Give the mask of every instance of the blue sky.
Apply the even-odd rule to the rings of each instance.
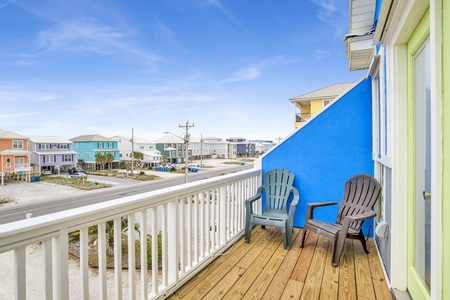
[[[26,135],[53,135],[71,138],[79,135],[96,133],[109,137],[116,135],[130,135],[133,127],[136,135],[153,140],[167,131],[182,135],[183,129],[178,126],[188,121],[196,124],[191,130],[192,135],[215,136],[219,137],[240,136],[251,139],[274,139],[287,136],[293,131],[294,108],[288,99],[334,83],[358,81],[365,73],[348,71],[343,36],[348,33],[348,1],[336,0],[134,0],[130,1],[108,0],[24,0],[10,1],[0,0],[0,129]]]

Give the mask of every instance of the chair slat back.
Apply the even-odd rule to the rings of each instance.
[[[340,204],[340,208],[338,212],[336,223],[341,224],[344,217],[363,213],[372,209],[378,198],[381,190],[381,186],[376,179],[369,175],[363,174],[359,174],[346,181],[345,185],[343,198]],[[363,222],[354,222],[349,226],[355,230],[359,230]]]
[[[283,213],[287,212],[287,203],[289,196],[291,188],[292,188],[295,175],[291,172],[285,169],[274,169],[264,174],[264,183],[266,198],[266,212],[270,211],[283,212]]]

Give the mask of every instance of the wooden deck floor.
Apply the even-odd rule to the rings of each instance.
[[[312,299],[392,299],[380,263],[373,240],[369,238],[368,247],[370,254],[366,255],[359,241],[347,240],[346,245],[338,267],[333,268],[331,264],[331,244],[327,239],[312,233],[308,233],[306,244],[303,249],[298,247],[302,229],[295,229],[293,247],[290,251],[284,250],[280,231],[275,228],[269,228],[263,229],[258,226],[253,229],[251,243],[247,244],[242,238],[225,254],[216,259],[206,268],[173,295],[170,299]]]

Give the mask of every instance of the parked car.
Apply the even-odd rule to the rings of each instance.
[[[74,170],[72,170],[72,172],[69,176],[72,178],[87,178],[88,176],[84,171]]]
[[[77,167],[73,167],[69,169],[68,172],[70,175],[75,172],[80,172],[87,173],[81,168]]]
[[[42,175],[51,175],[52,174],[50,170],[43,170],[42,173]]]

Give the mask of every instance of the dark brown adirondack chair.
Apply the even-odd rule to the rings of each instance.
[[[329,202],[307,203],[308,206],[304,225],[303,234],[300,247],[304,246],[306,234],[308,230],[315,232],[330,239],[332,243],[332,264],[334,267],[338,266],[341,254],[346,238],[356,239],[360,240],[365,252],[369,253],[366,246],[365,239],[361,229],[363,222],[368,219],[375,217],[376,213],[372,209],[380,194],[381,187],[377,180],[371,176],[364,174],[359,174],[346,181],[343,198],[341,202]],[[337,216],[336,223],[327,223],[318,221],[313,219],[313,212],[315,208],[323,206],[334,205],[339,203],[340,207]]]
[[[293,221],[295,212],[299,199],[299,194],[297,190],[293,185],[295,175],[286,169],[274,169],[264,174],[264,185],[258,188],[256,195],[246,200],[246,213],[245,236],[245,242],[249,244],[252,229],[254,225],[259,224],[263,226],[272,226],[280,228],[282,232],[284,247],[286,249],[291,249],[292,243]],[[266,198],[266,204],[263,214],[257,214],[253,213],[253,202],[257,200],[262,200],[262,193],[265,192]],[[293,193],[293,198],[288,209],[287,203],[291,193]]]

